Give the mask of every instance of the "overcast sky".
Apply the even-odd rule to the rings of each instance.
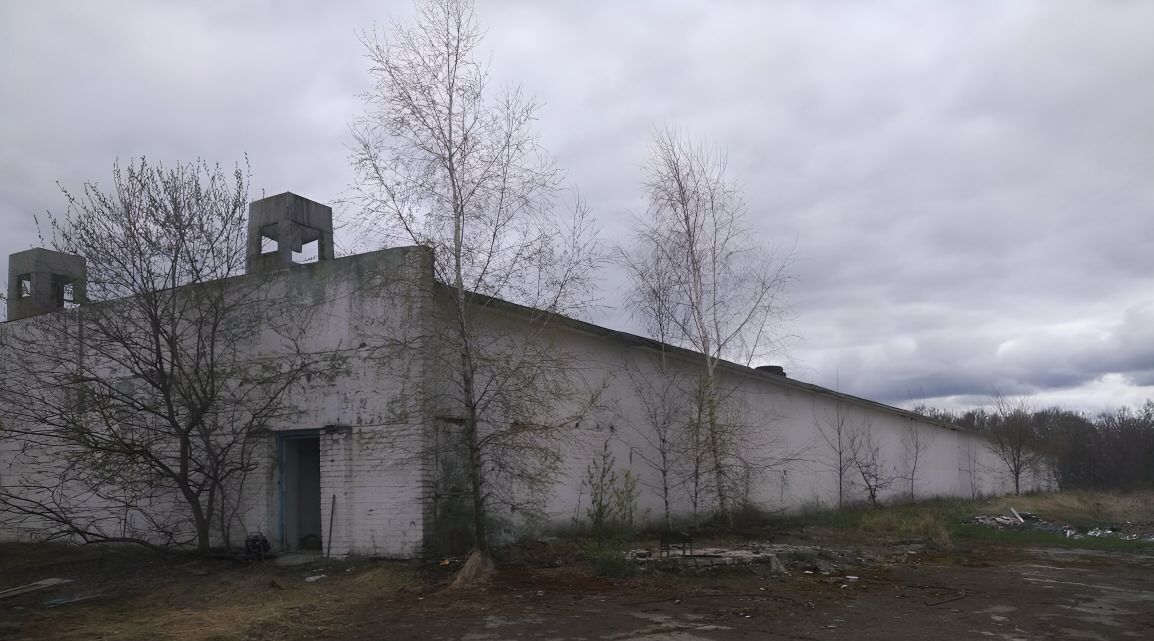
[[[795,247],[792,341],[783,362],[791,376],[885,402],[967,406],[995,391],[1092,411],[1154,398],[1154,1],[764,2],[478,0],[496,80],[517,83],[543,101],[541,135],[612,238],[620,238],[629,215],[643,209],[639,182],[652,126],[674,125],[728,148],[731,174],[744,186],[753,223],[766,242]],[[0,2],[0,255],[39,245],[33,216],[65,206],[56,182],[76,190],[87,180],[110,183],[112,163],[144,155],[168,162],[203,158],[229,165],[249,154],[255,198],[290,190],[323,203],[336,199],[350,182],[348,122],[360,113],[369,78],[357,31],[410,15],[409,1],[38,2]],[[612,272],[599,322],[622,329],[634,328],[615,300]]]

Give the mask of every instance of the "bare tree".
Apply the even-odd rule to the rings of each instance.
[[[994,438],[993,452],[1005,451],[1008,458],[1023,470],[1040,467],[1050,474],[1060,490],[1148,487],[1154,482],[1154,400],[1134,409],[1124,407],[1092,417],[1077,411],[1055,407],[1034,410],[1020,399],[1001,400],[996,397],[991,409],[972,409],[957,415],[945,410],[918,405],[911,410],[941,421],[954,423]],[[1010,467],[999,453],[996,464],[1011,476]],[[1017,423],[1013,429],[1002,421],[1002,414],[1012,416]],[[976,479],[981,465],[971,460],[971,478]],[[1028,414],[1032,430],[1022,428]],[[1015,443],[1031,443],[1020,449]],[[1030,465],[1031,451],[1036,460]],[[974,486],[975,497],[981,487]]]
[[[966,443],[966,470],[967,478],[972,500],[977,500],[982,494],[982,486],[979,466],[978,453],[972,443]]]
[[[627,361],[623,367],[630,380],[629,389],[642,406],[642,422],[626,422],[634,435],[641,439],[643,447],[632,449],[637,457],[656,474],[657,483],[645,483],[661,497],[663,505],[663,518],[666,529],[672,529],[672,503],[675,492],[686,482],[681,473],[687,450],[685,439],[691,436],[687,419],[692,404],[688,401],[691,387],[667,361],[665,353],[660,353],[655,373],[646,371]]]
[[[908,496],[911,501],[916,499],[916,488],[919,477],[919,471],[924,454],[930,449],[936,439],[936,435],[928,434],[913,421],[909,421],[904,428],[901,440],[905,462],[906,474],[904,478],[908,484]]]
[[[854,466],[853,450],[854,438],[857,428],[840,401],[835,401],[834,410],[831,415],[819,416],[815,411],[814,424],[820,440],[828,451],[828,459],[824,461],[825,466],[834,472],[837,485],[837,504],[840,509],[846,504],[847,498],[846,494],[850,484],[850,475]]]
[[[1078,462],[1081,469],[1091,468],[1083,473],[1092,479],[1095,486],[1126,489],[1154,486],[1154,401],[1148,399],[1142,406],[1132,408],[1121,407],[1112,412],[1105,412],[1098,415],[1093,422],[1094,430],[1093,444],[1090,449],[1091,462]]]
[[[990,441],[990,450],[997,458],[1013,481],[1016,496],[1021,493],[1021,477],[1040,461],[1039,445],[1033,419],[1033,412],[1027,400],[1023,398],[1012,398],[998,395],[992,398],[992,415],[987,434]]]
[[[8,418],[2,431],[21,442],[25,468],[40,468],[0,493],[0,508],[9,519],[36,522],[46,536],[93,541],[127,541],[208,551],[215,532],[227,546],[247,477],[254,466],[255,434],[287,410],[285,396],[319,362],[300,349],[301,310],[282,309],[263,279],[229,278],[244,272],[248,176],[239,166],[231,175],[202,161],[168,168],[141,160],[115,170],[112,192],[88,182],[79,196],[64,192],[70,203],[66,215],[50,217],[54,248],[87,259],[87,305],[22,321],[23,340],[9,344],[1,393]],[[261,340],[276,355],[258,358],[245,350]]]
[[[870,419],[866,419],[851,430],[849,437],[850,460],[853,468],[856,472],[856,481],[865,491],[867,499],[873,507],[880,507],[882,494],[898,479],[887,466],[882,455],[882,445],[874,433]]]
[[[578,400],[581,383],[572,357],[548,343],[546,329],[557,314],[576,314],[591,303],[594,269],[599,261],[592,221],[579,201],[571,218],[553,215],[563,174],[541,148],[532,126],[539,106],[516,87],[492,92],[487,68],[477,59],[482,37],[470,0],[418,0],[412,25],[394,24],[388,33],[363,35],[375,86],[366,94],[367,114],[353,124],[355,144],[351,160],[357,177],[352,194],[365,213],[360,221],[366,229],[433,249],[438,302],[450,320],[421,342],[420,350],[451,378],[441,400],[461,434],[466,452],[475,552],[467,568],[489,568],[488,520],[494,503],[515,504],[551,479],[558,463],[558,444],[590,405],[592,394]],[[511,332],[496,319],[502,312],[518,329]],[[524,306],[512,311],[502,300]]]
[[[755,237],[745,223],[746,208],[739,189],[726,175],[726,158],[719,150],[686,139],[673,130],[655,131],[645,184],[648,203],[647,215],[635,223],[633,245],[621,252],[622,262],[632,281],[631,308],[652,327],[661,326],[672,343],[695,350],[702,355],[700,388],[702,441],[708,451],[708,471],[719,512],[731,516],[734,496],[743,481],[728,472],[743,467],[731,464],[742,448],[733,431],[726,429],[721,404],[729,392],[723,389],[719,364],[730,359],[747,365],[776,346],[770,327],[784,314],[780,296],[787,281],[785,261],[751,239]]]

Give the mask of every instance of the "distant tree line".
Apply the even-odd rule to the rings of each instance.
[[[1015,451],[1019,453],[1018,462],[1025,466],[1042,460],[1049,465],[1060,490],[1126,490],[1154,487],[1154,399],[1136,408],[1123,407],[1094,416],[1058,407],[1035,409],[1024,402],[995,399],[991,407],[972,409],[960,412],[924,406],[914,407],[913,411],[939,421],[950,423],[985,434],[991,438],[991,448],[1006,464],[1007,471],[1014,475]]]

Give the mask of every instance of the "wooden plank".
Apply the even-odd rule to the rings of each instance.
[[[48,578],[29,584],[0,591],[0,599],[4,599],[22,594],[33,592],[58,586],[64,584],[72,582],[70,579],[52,578]]]

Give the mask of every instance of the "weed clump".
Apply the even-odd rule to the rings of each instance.
[[[636,573],[636,567],[620,550],[602,549],[588,552],[586,558],[592,573],[596,576],[608,578],[624,578],[632,576]]]
[[[920,539],[933,546],[943,550],[952,549],[952,540],[942,514],[932,511],[909,511],[888,510],[862,514],[860,526],[863,531],[887,535]]]

